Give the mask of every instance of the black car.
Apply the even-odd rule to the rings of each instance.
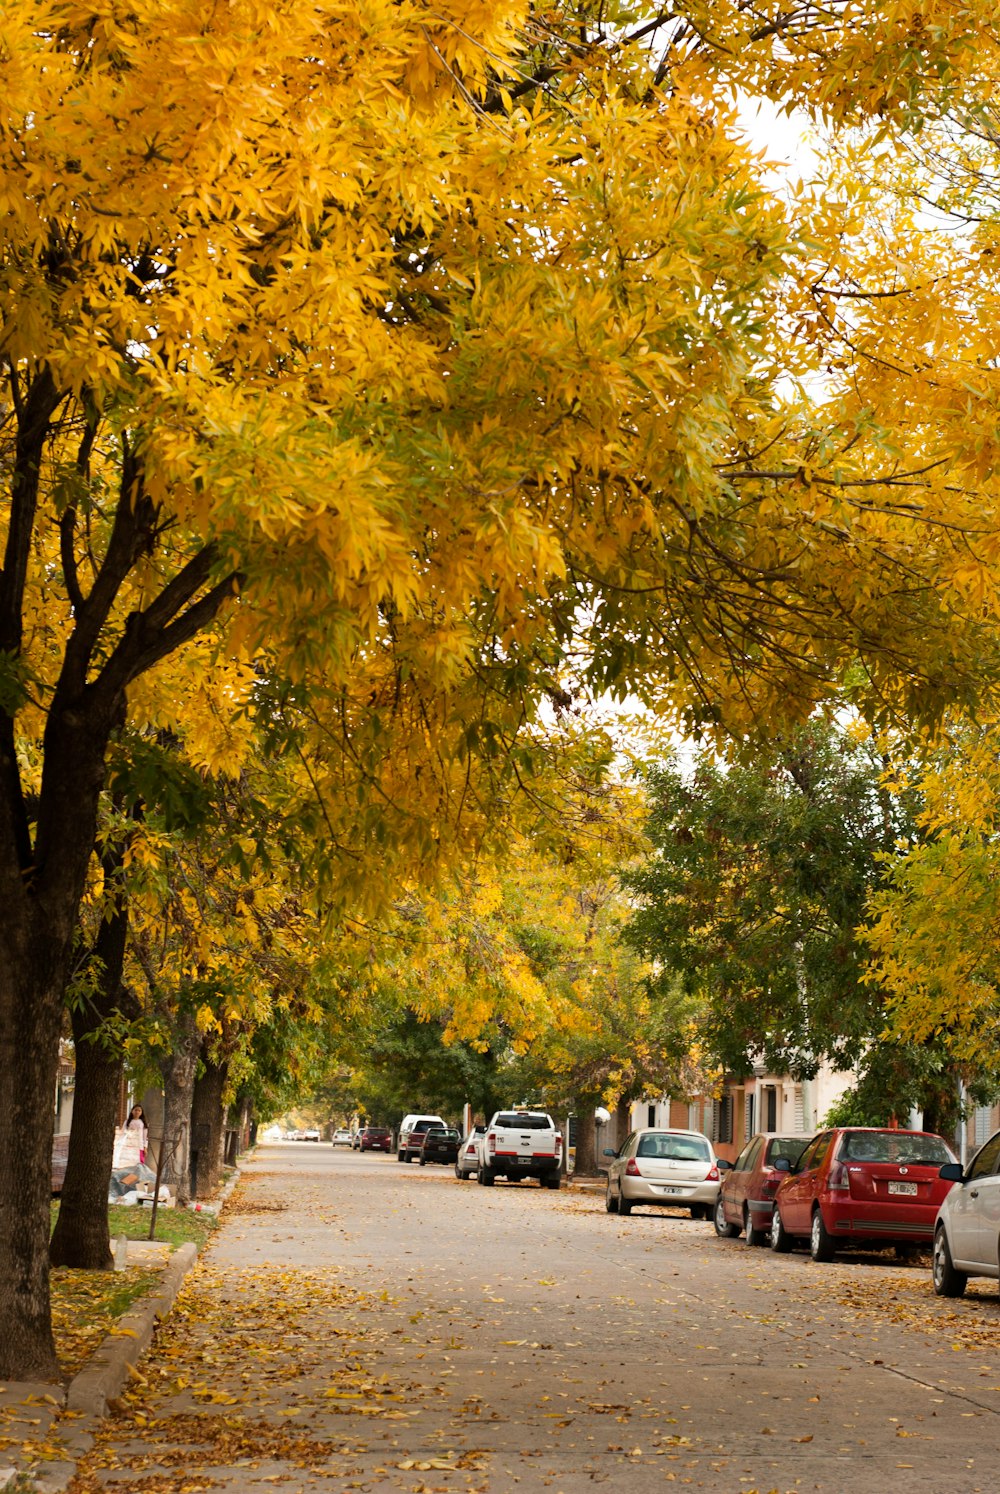
[[[453,1128],[431,1128],[424,1133],[419,1155],[420,1166],[424,1165],[428,1162],[436,1162],[453,1165],[457,1159],[461,1137],[459,1131]]]

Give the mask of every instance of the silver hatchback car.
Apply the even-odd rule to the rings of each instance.
[[[486,1124],[476,1124],[460,1143],[457,1159],[454,1164],[456,1177],[462,1180],[476,1175],[479,1168],[481,1142],[486,1131]]]
[[[711,1142],[702,1133],[684,1130],[646,1128],[632,1132],[617,1151],[606,1150],[604,1155],[612,1159],[608,1168],[606,1199],[606,1212],[629,1215],[634,1207],[688,1207],[693,1218],[711,1218],[720,1187],[720,1169],[728,1168],[729,1163],[716,1158]]]
[[[980,1149],[964,1169],[959,1162],[941,1166],[940,1176],[955,1183],[940,1205],[935,1223],[932,1262],[933,1287],[938,1296],[957,1297],[964,1292],[969,1275],[997,1279],[1000,1274],[1000,1132],[996,1132]]]

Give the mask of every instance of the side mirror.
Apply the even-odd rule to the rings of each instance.
[[[773,1162],[772,1167],[774,1171],[785,1173],[790,1173],[792,1170],[792,1165],[790,1161],[787,1157],[778,1157]]]
[[[605,1148],[602,1153],[603,1156],[608,1157],[613,1157],[617,1156],[617,1152],[613,1149]]]
[[[716,1162],[717,1167],[721,1173],[731,1169],[733,1165],[730,1161],[717,1157]]]
[[[939,1177],[943,1180],[955,1182],[962,1182],[964,1179],[964,1170],[961,1163],[956,1162],[943,1164],[939,1170]]]

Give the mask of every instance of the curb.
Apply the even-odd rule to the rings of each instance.
[[[197,1260],[197,1247],[189,1241],[171,1255],[159,1288],[121,1318],[86,1367],[75,1376],[67,1390],[65,1404],[68,1410],[101,1417],[106,1414],[109,1401],[118,1396],[126,1381],[130,1367],[134,1367],[151,1342],[157,1321],[165,1316],[173,1305],[184,1276]]]

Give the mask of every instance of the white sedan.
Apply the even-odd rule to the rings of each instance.
[[[604,1155],[612,1159],[608,1169],[606,1211],[628,1216],[634,1207],[688,1207],[693,1218],[711,1218],[720,1187],[720,1169],[728,1168],[729,1163],[716,1158],[711,1142],[701,1133],[684,1130],[648,1129],[633,1131],[617,1151],[606,1150]]]
[[[958,1163],[947,1164],[940,1169],[940,1176],[955,1183],[941,1204],[936,1218],[932,1260],[933,1289],[939,1296],[958,1297],[964,1292],[969,1276],[978,1276],[996,1279],[1000,1276],[1000,1258],[998,1251],[1000,1228],[1000,1132],[996,1132],[980,1149],[965,1169]]]
[[[480,1153],[480,1145],[487,1128],[484,1124],[473,1125],[472,1130],[461,1141],[454,1166],[456,1177],[463,1180],[478,1173]]]
[[[332,1146],[344,1145],[350,1148],[353,1143],[352,1133],[347,1129],[340,1128],[334,1131],[332,1139]]]

